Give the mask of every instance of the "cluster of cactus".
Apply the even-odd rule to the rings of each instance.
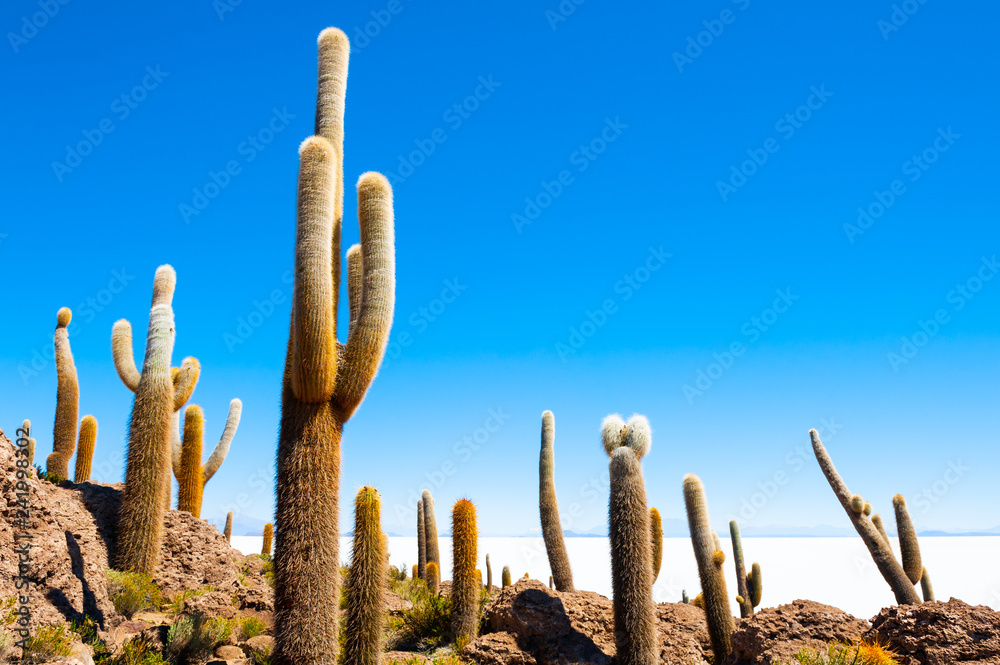
[[[744,562],[742,543],[738,523],[734,519],[729,523],[739,595],[735,598],[740,608],[741,618],[747,618],[753,615],[753,608],[760,604],[762,592],[762,581],[759,563],[753,562],[751,572],[747,573]]]
[[[478,535],[475,507],[471,501],[463,499],[455,503],[452,515],[453,567],[451,594],[451,634],[454,639],[462,638],[468,641],[474,640],[478,634],[480,590],[482,586],[481,576],[477,576],[476,564],[478,559],[477,543]]]
[[[380,665],[384,640],[385,594],[387,578],[387,562],[386,539],[381,529],[381,511],[379,493],[373,487],[367,486],[359,490],[355,503],[355,522],[350,565],[345,582],[346,607],[345,612],[345,637],[342,661],[344,665]]]
[[[275,664],[309,665],[338,661],[339,560],[338,495],[340,487],[340,445],[343,427],[361,403],[384,356],[393,315],[395,283],[392,191],[386,178],[373,172],[362,175],[357,184],[361,244],[347,252],[348,274],[349,326],[346,345],[337,341],[337,316],[341,274],[340,244],[343,203],[343,153],[345,93],[350,45],[344,32],[329,27],[318,38],[319,65],[315,133],[300,146],[292,317],[283,384],[277,464],[276,544],[274,562],[275,596]]]
[[[554,478],[554,438],[555,434],[554,415],[550,410],[542,413],[541,443],[539,465],[539,507],[542,533],[555,588],[560,591],[569,592],[574,591],[572,572],[564,540],[563,530],[560,520]]]
[[[922,580],[923,574],[915,532],[910,522],[905,503],[899,495],[894,499],[904,564],[896,560],[880,517],[872,514],[871,505],[859,495],[851,493],[837,471],[816,430],[810,430],[811,443],[819,465],[833,490],[869,551],[876,566],[890,587],[898,604],[917,604],[921,602],[914,585]]]
[[[718,536],[711,528],[703,484],[697,476],[690,474],[684,478],[684,496],[691,539],[698,568],[702,591],[701,595],[701,605],[705,611],[710,640],[715,662],[724,662],[731,652],[730,636],[734,627],[723,570],[725,555],[720,547]],[[694,604],[699,605],[697,597]]]
[[[177,509],[188,512],[196,518],[200,518],[205,485],[217,472],[227,455],[241,418],[242,402],[238,399],[232,399],[225,428],[219,442],[206,462],[202,463],[204,420],[202,409],[197,405],[190,405],[185,409],[183,435],[182,443],[179,449],[172,449],[172,468],[178,482],[178,496]]]
[[[659,652],[656,613],[652,595],[653,575],[650,516],[642,473],[641,460],[651,448],[651,430],[645,416],[633,415],[627,424],[615,413],[603,419],[601,431],[603,448],[610,458],[609,538],[612,564],[613,603],[617,663],[624,665],[653,665],[659,662]]]

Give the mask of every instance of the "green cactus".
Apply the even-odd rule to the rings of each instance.
[[[904,497],[897,493],[892,500],[894,508],[901,555],[902,567],[911,583],[916,584],[921,581],[924,569],[921,560],[921,556],[916,532],[909,515]]]
[[[491,593],[493,588],[493,582],[492,571],[489,554],[487,552],[485,562],[486,560],[486,572],[487,576],[486,583],[486,587],[487,591]]]
[[[921,581],[920,579],[922,597],[924,602],[933,602],[935,599],[933,589],[929,575],[925,567],[924,567],[922,571]]]
[[[347,252],[350,321],[346,345],[337,342],[337,315],[341,273],[340,242],[343,205],[343,131],[345,90],[350,43],[342,31],[329,27],[318,36],[319,70],[315,135],[303,141],[300,150],[292,321],[286,358],[278,455],[275,572],[275,664],[317,665],[338,660],[339,554],[338,502],[342,429],[361,403],[382,361],[392,321],[395,284],[392,190],[385,176],[365,173],[357,182],[361,248]]]
[[[365,486],[358,492],[355,504],[355,524],[350,567],[345,582],[346,599],[344,652],[342,661],[344,665],[379,665],[383,650],[385,618],[386,614],[385,593],[387,582],[387,553],[380,523],[381,516],[379,494],[373,487]]]
[[[90,481],[93,456],[96,443],[98,421],[91,415],[86,415],[81,419],[74,474],[74,483],[81,483]]]
[[[501,588],[506,588],[512,585],[511,574],[510,567],[505,565],[502,569],[502,574],[501,578],[502,586]]]
[[[745,566],[741,538],[738,523],[732,519],[729,523],[735,566],[738,591],[737,601],[740,606],[741,618],[746,618],[753,615],[753,606],[749,589],[747,572]]]
[[[417,535],[418,557],[417,572],[414,577],[420,579],[425,579],[426,573],[427,554],[424,519],[423,503],[422,499],[417,501]]]
[[[539,462],[539,504],[541,527],[549,563],[556,588],[561,591],[574,592],[572,571],[565,545],[562,526],[560,521],[554,477],[554,415],[550,410],[542,413],[541,444]]]
[[[231,543],[231,536],[232,532],[234,515],[233,511],[229,511],[227,514],[224,530],[224,536],[227,541]]]
[[[439,591],[440,579],[440,573],[437,563],[433,561],[429,561],[426,570],[427,577],[425,581],[427,587],[431,594],[437,595]]]
[[[439,549],[438,532],[434,510],[434,500],[429,489],[424,489],[422,493],[422,498],[424,521],[424,537],[426,553],[426,559],[428,563],[432,561],[436,563],[440,572],[441,563]]]
[[[871,515],[871,520],[873,524],[876,528],[886,544],[891,550],[891,543],[888,535],[884,527],[882,519],[878,514]]]
[[[682,597],[681,602],[684,604],[689,604],[690,600],[688,595],[686,591],[682,589]]]
[[[749,589],[750,594],[749,599],[752,607],[756,607],[760,605],[762,594],[762,587],[761,568],[759,563],[753,562],[751,572],[747,574],[746,579]]]
[[[837,472],[815,429],[810,431],[811,443],[819,465],[834,492],[869,551],[877,567],[893,592],[898,604],[919,604],[920,600],[904,569],[894,557],[888,544],[870,518],[855,510],[853,496]]]
[[[263,531],[263,541],[261,554],[267,556],[271,555],[273,536],[273,524],[269,522],[265,524]]]
[[[215,474],[227,456],[233,438],[238,428],[241,417],[242,405],[240,399],[232,399],[226,425],[219,442],[206,462],[202,464],[204,420],[202,409],[196,405],[190,405],[185,409],[184,432],[181,448],[172,455],[172,466],[174,474],[178,481],[178,500],[177,509],[188,512],[196,518],[200,518],[205,485]]]
[[[64,307],[57,312],[57,325],[54,335],[54,350],[57,375],[57,392],[56,409],[53,436],[53,451],[46,459],[46,471],[65,479],[69,477],[68,465],[76,446],[79,403],[79,390],[78,379],[68,336],[68,326],[71,322],[72,314],[70,308]]]
[[[653,582],[657,579],[661,568],[663,549],[663,541],[662,520],[660,514],[656,508],[650,508],[650,529],[652,550]]]
[[[730,635],[734,628],[723,570],[725,555],[717,545],[717,537],[711,528],[705,494],[701,479],[690,473],[684,479],[684,496],[692,544],[698,567],[702,590],[702,596],[712,649],[717,663],[724,662],[731,651]]]
[[[650,536],[651,531],[647,501],[640,460],[649,450],[651,439],[649,423],[644,416],[633,415],[623,428],[620,416],[608,416],[602,424],[602,441],[610,459],[609,541],[611,548],[615,639],[618,665],[654,665],[659,662],[659,652],[656,611],[652,596],[653,570]]]
[[[478,635],[480,590],[482,586],[481,578],[476,577],[476,564],[478,559],[477,546],[478,539],[475,507],[471,501],[463,499],[455,503],[452,516],[453,570],[451,593],[451,634],[454,639],[464,638],[468,641],[474,640]]]

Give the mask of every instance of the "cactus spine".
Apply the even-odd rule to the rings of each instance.
[[[712,649],[717,663],[724,662],[731,651],[730,636],[734,627],[723,570],[725,555],[716,545],[717,537],[711,529],[705,493],[701,480],[692,473],[684,478],[684,497],[692,543],[698,567],[702,590],[702,596]]]
[[[386,178],[376,173],[364,173],[357,182],[361,248],[348,251],[348,283],[349,310],[354,313],[349,322],[346,345],[337,342],[337,316],[341,274],[340,241],[343,204],[343,168],[344,104],[350,43],[342,31],[329,27],[318,36],[319,66],[315,135],[303,141],[300,150],[292,321],[286,359],[278,456],[275,571],[275,664],[316,665],[336,662],[338,649],[339,565],[338,497],[340,474],[340,446],[343,427],[361,403],[383,358],[392,321],[395,285],[392,191]]]
[[[435,562],[429,561],[427,565],[426,572],[427,577],[425,581],[428,589],[432,594],[437,595],[439,590],[440,578],[439,568]]]
[[[557,496],[554,479],[554,415],[550,410],[542,413],[541,443],[539,465],[539,504],[542,533],[556,590],[570,592],[574,591],[572,571],[565,545],[562,527],[559,516]]]
[[[417,572],[414,575],[415,578],[426,579],[426,570],[427,558],[425,526],[423,503],[422,499],[417,501],[417,534],[418,556]]]
[[[651,551],[653,571],[653,583],[657,578],[661,569],[663,549],[663,541],[662,520],[660,514],[656,508],[650,508],[650,519]]]
[[[269,522],[265,524],[263,531],[262,555],[271,556],[273,534],[273,524]]]
[[[901,555],[902,566],[909,580],[914,584],[920,583],[924,568],[922,564],[916,531],[909,516],[905,500],[902,495],[896,494],[892,500],[894,508]]]
[[[346,595],[344,665],[379,665],[382,653],[385,606],[384,595],[387,579],[387,553],[380,523],[380,496],[373,487],[365,486],[358,492],[355,504],[355,524],[350,567],[345,582]]]
[[[493,584],[492,568],[491,567],[489,554],[486,554],[486,574],[487,572],[486,587],[487,591],[491,593],[492,592]]]
[[[634,415],[624,427],[619,416],[608,416],[602,425],[602,440],[610,458],[609,538],[611,547],[614,619],[617,662],[621,665],[654,665],[660,661],[656,627],[656,614],[652,596],[653,574],[650,535],[649,512],[640,461],[650,447],[651,431],[646,417]]]
[[[920,582],[922,595],[924,602],[931,602],[935,600],[933,589],[929,575],[925,567],[923,568]]]
[[[502,573],[501,578],[502,588],[506,588],[512,585],[511,574],[509,566],[505,565],[502,569]]]
[[[179,485],[177,509],[189,512],[196,518],[200,518],[203,498],[204,487],[217,471],[225,459],[227,455],[241,418],[242,404],[239,399],[232,399],[226,425],[219,442],[206,462],[202,464],[201,460],[203,445],[204,419],[202,409],[196,405],[189,405],[185,410],[183,439],[179,454],[173,455],[172,466]]]
[[[91,415],[86,415],[81,419],[74,476],[74,483],[89,482],[91,473],[93,456],[96,443],[97,431],[97,420]]]
[[[855,512],[852,505],[853,496],[837,472],[815,429],[810,431],[811,443],[819,465],[833,490],[869,551],[877,567],[893,592],[898,604],[919,604],[920,600],[904,569],[894,557],[888,544],[870,519],[862,513]]]
[[[57,312],[57,325],[54,335],[54,349],[57,374],[57,392],[56,409],[53,436],[53,451],[46,459],[47,472],[65,479],[69,476],[68,465],[76,446],[79,403],[79,388],[77,374],[68,336],[68,329],[72,316],[71,309],[64,307]]]
[[[455,503],[452,514],[453,568],[451,595],[451,632],[454,639],[465,637],[470,641],[477,637],[478,629],[480,590],[482,586],[481,579],[476,577],[477,549],[478,538],[475,507],[471,501],[463,499]]]
[[[232,532],[234,515],[233,511],[229,511],[227,514],[226,521],[224,529],[224,537],[226,538],[227,542],[231,542],[231,536]]]

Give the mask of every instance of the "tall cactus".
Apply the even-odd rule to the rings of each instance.
[[[265,524],[263,531],[263,538],[261,554],[267,556],[271,556],[273,533],[273,524],[269,522]]]
[[[659,512],[656,508],[650,507],[650,521],[651,551],[653,574],[653,583],[657,579],[662,565],[663,545],[663,540],[662,519]]]
[[[753,615],[753,607],[748,582],[748,578],[743,557],[742,542],[738,524],[735,520],[731,520],[729,524],[732,544],[737,582],[738,594],[737,601],[740,607],[741,618],[746,618]]]
[[[921,561],[921,556],[916,531],[910,518],[904,497],[897,493],[892,500],[894,508],[901,555],[902,566],[909,580],[914,584],[920,583],[924,568]]]
[[[541,527],[549,563],[556,589],[560,591],[574,592],[572,571],[565,545],[563,531],[559,516],[557,496],[554,479],[554,441],[555,429],[553,412],[547,410],[542,413],[541,443],[539,465],[539,503]]]
[[[128,448],[124,490],[122,498],[117,549],[117,566],[120,570],[153,575],[158,564],[163,537],[163,520],[166,507],[162,500],[164,486],[169,484],[170,462],[170,415],[173,409],[175,392],[171,379],[170,364],[175,335],[173,310],[170,304],[177,278],[172,267],[165,265],[157,268],[142,374],[137,371],[132,354],[114,353],[120,376],[127,370],[126,386],[134,386],[135,397],[128,429]],[[114,324],[112,340],[115,347],[126,338],[131,349],[131,327],[128,321],[120,320]]]
[[[853,495],[837,472],[816,430],[810,430],[809,434],[814,452],[820,467],[852,523],[868,549],[878,569],[892,590],[898,604],[920,604],[920,599],[903,568],[895,558],[887,542],[868,516],[863,511],[857,512],[852,504]]]
[[[233,511],[228,511],[224,528],[224,536],[228,542],[232,543],[231,542],[232,531],[233,527],[234,515]]]
[[[423,500],[417,500],[417,536],[418,556],[417,573],[413,576],[421,579],[426,579],[426,573],[427,555],[424,519]]]
[[[614,620],[617,661],[620,665],[655,665],[659,660],[655,605],[652,598],[653,570],[651,551],[649,513],[640,460],[648,452],[651,442],[651,431],[645,416],[633,415],[627,425],[616,415],[607,417],[602,424],[602,441],[610,459],[609,539],[611,548]]]
[[[350,46],[345,33],[329,27],[318,38],[319,66],[315,135],[303,141],[300,149],[292,322],[286,356],[278,453],[275,572],[275,664],[316,665],[336,662],[338,649],[339,563],[338,499],[340,476],[340,448],[343,426],[361,404],[383,358],[392,321],[395,285],[392,191],[386,178],[376,173],[364,173],[357,182],[361,248],[348,251],[348,291],[350,318],[346,345],[337,342],[337,315],[341,273],[340,252],[343,188],[344,99]]]
[[[68,328],[73,314],[69,308],[63,307],[57,312],[57,325],[54,335],[54,349],[57,374],[57,392],[56,409],[53,436],[53,451],[46,459],[47,472],[65,479],[69,477],[68,465],[76,445],[79,402],[79,390],[78,379],[68,336]]]
[[[509,566],[505,565],[502,569],[501,579],[502,587],[500,588],[506,588],[510,586],[512,582],[511,577],[511,572]]]
[[[387,582],[386,550],[380,522],[381,518],[380,497],[375,488],[368,486],[359,489],[355,503],[355,523],[350,567],[345,581],[346,602],[343,665],[379,665],[382,654],[385,614],[385,590]]]
[[[98,424],[96,418],[91,415],[86,415],[81,419],[74,475],[74,483],[89,482],[91,473],[93,456],[96,443]]]
[[[427,562],[433,562],[437,564],[439,572],[441,563],[439,549],[438,532],[434,510],[434,501],[429,489],[424,489],[422,493],[426,557]]]
[[[702,595],[711,644],[716,663],[724,662],[731,651],[730,636],[734,627],[723,570],[725,555],[717,546],[717,537],[711,528],[704,488],[700,479],[695,474],[689,474],[684,479],[684,497],[692,543],[698,567],[702,590]]]
[[[241,418],[242,404],[239,399],[232,399],[226,425],[219,442],[206,462],[202,465],[204,418],[202,409],[196,405],[190,405],[185,409],[184,434],[180,451],[172,450],[172,469],[178,481],[178,500],[177,509],[188,512],[196,518],[200,518],[205,484],[215,475],[227,455]]]
[[[451,595],[451,633],[454,639],[463,637],[470,641],[477,637],[479,620],[479,602],[482,585],[481,579],[476,574],[476,565],[478,558],[477,545],[478,537],[475,507],[471,501],[463,499],[455,503],[452,516],[453,568]]]

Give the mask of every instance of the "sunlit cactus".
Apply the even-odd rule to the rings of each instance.
[[[756,607],[760,605],[762,594],[762,585],[761,568],[759,563],[754,562],[752,566],[751,572],[747,574],[747,582],[750,594],[749,599],[752,607]]]
[[[475,507],[471,501],[463,499],[455,503],[452,517],[453,567],[451,594],[451,633],[454,639],[463,638],[468,641],[474,640],[478,635],[480,590],[482,586],[481,577],[477,577],[476,572],[478,536]]]
[[[219,442],[206,462],[202,464],[204,421],[202,409],[196,405],[190,405],[185,409],[184,434],[179,456],[172,458],[172,466],[179,485],[177,509],[189,512],[195,517],[200,518],[205,484],[212,478],[226,458],[241,418],[242,402],[238,399],[232,399],[230,405],[230,409],[225,428]]]
[[[692,473],[684,478],[684,495],[692,543],[698,567],[702,590],[702,596],[713,654],[717,663],[723,662],[731,652],[730,636],[734,627],[723,570],[724,554],[717,546],[717,537],[711,529],[705,492],[701,480]]]
[[[650,508],[650,528],[652,552],[653,579],[654,583],[659,574],[662,562],[663,548],[663,539],[662,520],[659,511],[655,508]]]
[[[74,474],[74,483],[80,483],[89,482],[92,468],[92,462],[96,443],[98,424],[93,415],[86,415],[81,419]]]
[[[426,570],[426,585],[431,594],[438,594],[440,582],[440,574],[437,562],[429,561]]]
[[[415,578],[424,579],[426,575],[427,554],[426,545],[425,523],[424,516],[423,503],[422,499],[417,501],[417,537],[418,557],[417,572],[413,574]]]
[[[261,554],[267,556],[271,555],[273,535],[273,524],[269,522],[265,524],[263,531],[263,540]]]
[[[79,384],[68,335],[68,328],[73,314],[69,308],[63,307],[57,312],[57,325],[54,335],[54,350],[57,375],[57,389],[56,408],[53,435],[53,451],[46,459],[46,471],[65,479],[69,477],[68,465],[76,447],[79,404]]]
[[[226,538],[227,542],[231,542],[231,538],[233,526],[234,515],[233,511],[229,511],[227,514],[226,520],[224,528],[224,537]]]
[[[888,535],[884,527],[883,519],[877,514],[871,515],[871,520],[873,524],[876,528],[891,551],[891,543]]]
[[[505,588],[511,586],[512,583],[510,567],[505,565],[502,569],[501,582],[502,585],[501,588]]]
[[[555,433],[554,416],[550,410],[542,413],[541,444],[539,463],[539,504],[541,527],[547,555],[555,586],[558,590],[570,592],[574,591],[572,571],[565,545],[563,531],[559,516],[558,504],[554,476],[554,437]]]
[[[372,487],[366,486],[358,492],[355,504],[355,524],[350,567],[345,582],[346,602],[344,651],[342,661],[344,665],[379,665],[383,651],[385,614],[385,594],[387,579],[387,554],[384,535],[381,530],[381,514],[379,493]]]
[[[740,607],[741,618],[746,618],[753,615],[753,606],[749,589],[747,572],[745,566],[740,532],[738,524],[735,520],[731,520],[729,523],[736,575],[738,592],[737,601]]]
[[[439,571],[441,563],[439,550],[438,533],[434,508],[434,500],[429,489],[424,489],[422,493],[422,500],[424,523],[424,536],[426,555],[426,559],[428,563],[432,561],[436,563]]]
[[[903,569],[911,583],[916,584],[920,582],[924,571],[918,541],[917,534],[909,515],[904,497],[897,493],[892,500],[895,512],[895,516]]]

